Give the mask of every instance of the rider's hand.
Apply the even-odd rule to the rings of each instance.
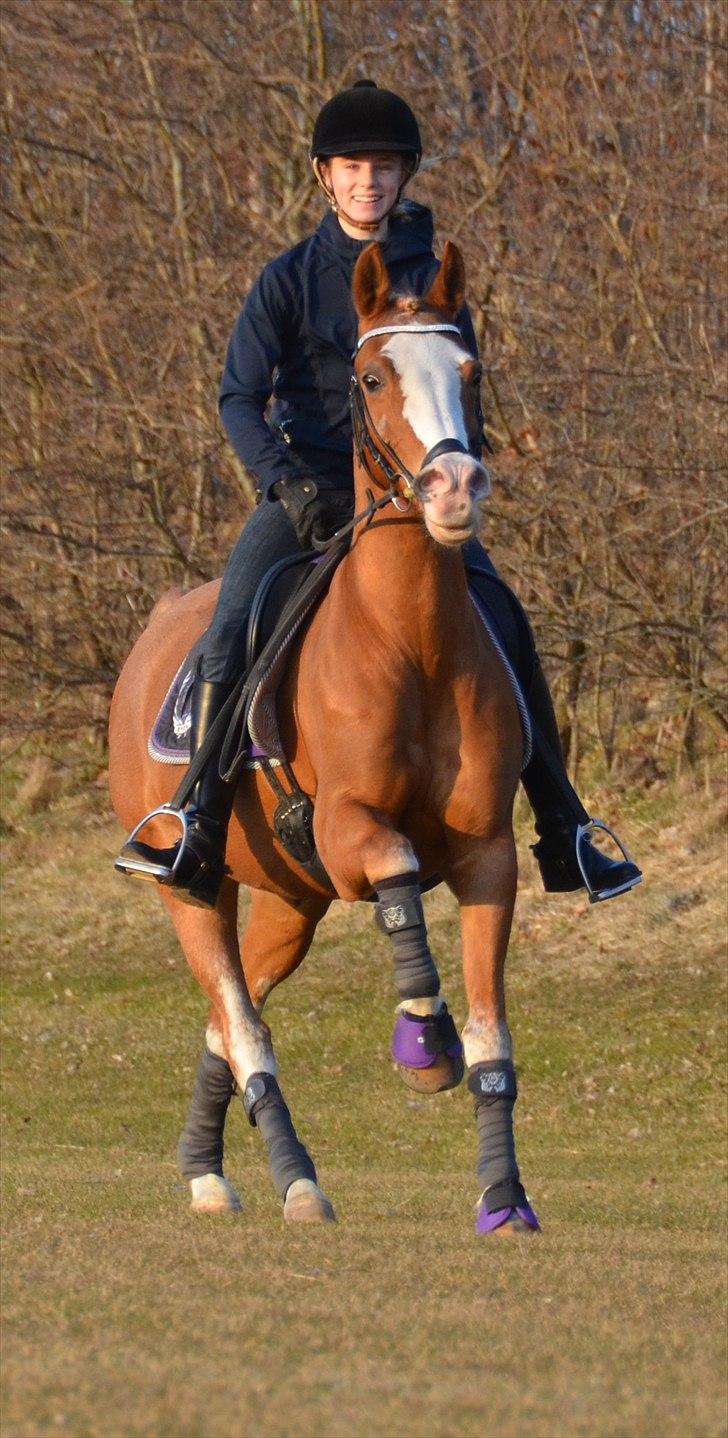
[[[296,532],[300,544],[305,550],[324,544],[353,517],[353,494],[338,490],[320,491],[313,479],[292,477],[279,480],[273,488],[274,495],[279,500]]]

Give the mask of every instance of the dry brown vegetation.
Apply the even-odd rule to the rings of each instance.
[[[659,779],[681,759],[714,749],[726,729],[721,705],[722,501],[726,351],[720,308],[725,295],[724,174],[726,12],[711,0],[592,0],[389,1],[382,11],[315,0],[178,0],[173,6],[130,0],[6,0],[2,208],[6,239],[3,406],[6,489],[5,630],[13,723],[26,734],[48,712],[57,741],[90,722],[101,732],[113,679],[155,600],[169,583],[194,584],[219,572],[251,501],[251,485],[222,436],[215,412],[223,350],[241,298],[263,262],[312,228],[322,213],[305,158],[313,117],[325,97],[363,73],[403,91],[422,117],[428,161],[411,192],[435,207],[440,238],[455,237],[467,256],[470,298],[488,368],[487,400],[496,482],[484,535],[534,616],[556,685],[572,767],[589,750],[609,773],[626,746],[633,780]]]

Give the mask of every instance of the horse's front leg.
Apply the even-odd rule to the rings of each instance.
[[[215,911],[192,908],[169,895],[164,895],[189,965],[212,1002],[212,1016],[188,1120],[180,1145],[181,1169],[192,1185],[193,1206],[199,1210],[231,1211],[236,1205],[222,1177],[222,1131],[233,1083],[238,1087],[249,1121],[260,1130],[267,1148],[274,1188],[284,1203],[285,1219],[332,1219],[331,1205],[318,1188],[314,1163],[297,1135],[278,1082],[270,1032],[251,1000],[242,965],[237,935],[237,885],[225,880]]]
[[[421,896],[418,858],[409,840],[387,819],[384,809],[357,802],[349,796],[331,801],[326,795],[317,801],[317,848],[339,893],[346,898],[363,897],[373,889],[377,896],[375,916],[379,928],[390,937],[395,982],[400,999],[391,1046],[392,1057],[403,1080],[416,1091],[432,1093],[456,1086],[463,1077],[462,1045],[440,989],[439,973],[429,947]]]
[[[513,1128],[513,1110],[517,1092],[512,1043],[506,1017],[504,973],[516,891],[517,863],[511,825],[496,837],[472,844],[452,865],[447,879],[460,904],[464,975],[468,1012],[463,1038],[469,1090],[473,1093],[478,1137],[477,1173],[481,1191],[475,1230],[479,1232],[534,1232],[539,1224],[529,1204],[520,1179]]]

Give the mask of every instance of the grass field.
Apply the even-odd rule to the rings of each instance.
[[[116,878],[110,867],[119,831],[86,800],[62,800],[52,812],[14,821],[5,857],[3,1087],[4,1263],[3,1438],[162,1435],[166,1438],[438,1438],[551,1438],[721,1435],[726,1430],[725,1354],[723,863],[717,802],[708,795],[683,793],[625,803],[621,820],[648,875],[642,890],[595,911],[580,897],[544,898],[522,837],[523,877],[510,960],[510,1015],[520,1076],[517,1128],[523,1176],[543,1224],[542,1236],[524,1242],[474,1238],[475,1128],[465,1090],[423,1100],[403,1087],[386,1057],[394,1000],[385,940],[375,934],[368,907],[334,906],[304,967],[268,1006],[286,1094],[340,1219],[335,1229],[284,1229],[257,1138],[238,1106],[229,1113],[226,1168],[244,1198],[244,1213],[223,1219],[193,1217],[173,1159],[202,1038],[205,1008],[154,893]],[[457,1019],[464,1019],[456,914],[447,894],[426,900],[433,942]]]

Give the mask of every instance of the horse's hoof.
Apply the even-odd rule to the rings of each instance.
[[[287,1190],[283,1215],[285,1222],[334,1223],[336,1219],[334,1208],[330,1201],[315,1183],[308,1179],[301,1179],[293,1182]]]
[[[447,1006],[443,1004],[439,1012],[434,1015],[421,1016],[399,1009],[391,1043],[391,1054],[395,1067],[407,1086],[418,1092],[431,1094],[455,1087],[461,1082],[464,1074],[463,1048]]]
[[[190,1181],[191,1197],[191,1211],[200,1214],[211,1214],[236,1213],[241,1211],[242,1205],[236,1190],[221,1174],[210,1173],[194,1178]]]
[[[462,1056],[452,1057],[444,1054],[427,1068],[412,1068],[404,1064],[395,1062],[394,1067],[408,1087],[418,1092],[432,1094],[459,1086],[464,1074],[464,1065]]]
[[[510,1237],[523,1234],[531,1236],[540,1231],[540,1224],[534,1211],[528,1203],[502,1209],[490,1213],[486,1211],[484,1199],[480,1199],[477,1211],[475,1229],[477,1234],[495,1233]]]

